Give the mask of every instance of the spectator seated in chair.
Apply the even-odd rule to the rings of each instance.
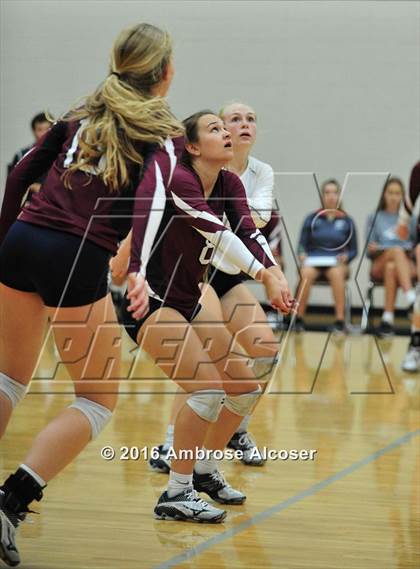
[[[353,220],[342,208],[340,201],[340,184],[335,180],[331,179],[324,182],[321,189],[323,208],[309,214],[305,219],[302,227],[299,242],[298,251],[301,278],[296,295],[299,303],[295,325],[295,331],[300,331],[304,329],[303,317],[305,313],[311,287],[318,279],[327,280],[331,286],[334,300],[335,318],[335,323],[332,328],[333,333],[342,334],[347,332],[344,315],[345,311],[345,287],[349,272],[349,264],[357,255],[357,239],[355,226]]]
[[[367,255],[372,261],[370,276],[373,283],[383,284],[385,291],[385,298],[384,309],[377,335],[384,337],[394,335],[394,312],[398,286],[402,288],[409,308],[413,306],[415,299],[415,291],[412,282],[416,274],[415,265],[412,258],[413,243],[415,239],[416,221],[414,216],[410,225],[410,233],[407,240],[403,240],[397,235],[398,217],[400,206],[404,197],[404,183],[398,178],[394,177],[387,180],[382,192],[378,212],[368,215],[366,232],[368,241]]]

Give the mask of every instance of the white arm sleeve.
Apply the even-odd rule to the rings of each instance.
[[[232,232],[228,230],[225,231],[211,232],[202,231],[196,227],[196,230],[205,237],[208,241],[221,250],[223,257],[235,265],[241,270],[246,273],[254,279],[255,279],[259,270],[264,269],[263,264],[255,258],[241,240]]]

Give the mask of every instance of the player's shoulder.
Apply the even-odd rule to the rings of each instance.
[[[190,167],[182,162],[178,162],[174,170],[172,178],[172,183],[176,185],[185,184],[191,185],[192,184],[197,184],[197,176]]]
[[[171,164],[176,164],[179,159],[180,149],[180,144],[178,139],[173,139],[167,138],[162,145],[155,144],[149,145],[148,159],[147,161],[157,164],[161,171],[171,170]],[[145,145],[141,145],[141,152],[145,158]]]
[[[184,136],[178,136],[180,137],[170,138],[169,137],[160,145],[156,145],[156,156],[168,156],[172,160],[176,161],[180,160],[185,146],[185,140]]]
[[[221,187],[223,188],[223,193],[225,196],[230,195],[237,195],[240,193],[245,192],[245,188],[241,179],[238,175],[233,172],[227,171],[229,170],[222,169],[219,175],[219,179],[221,183]]]
[[[235,173],[225,169],[220,170],[220,178],[222,179],[223,183],[234,184],[241,183],[240,177],[236,174]]]
[[[175,154],[176,155],[178,159],[180,159],[184,151],[185,147],[185,137],[182,135],[172,139],[171,138]]]
[[[260,160],[253,156],[250,156],[248,160],[248,168],[258,176],[269,175],[273,175],[273,168],[267,163]]]

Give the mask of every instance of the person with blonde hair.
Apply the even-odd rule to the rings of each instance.
[[[118,386],[114,380],[119,377],[120,349],[116,339],[120,332],[107,288],[107,271],[110,258],[131,225],[130,215],[134,198],[148,157],[169,138],[182,134],[183,128],[173,115],[165,99],[174,74],[171,39],[168,33],[154,26],[142,23],[121,32],[112,49],[109,73],[93,94],[54,125],[15,167],[8,178],[0,221],[0,435],[4,433],[14,408],[24,396],[41,350],[46,322],[50,319],[59,353],[75,383],[76,400],[41,431],[22,464],[0,487],[0,558],[10,566],[19,565],[20,558],[15,539],[15,530],[24,518],[33,499],[39,501],[48,482],[77,457],[86,445],[102,431],[111,418],[118,396]],[[19,214],[20,198],[32,182],[47,169],[48,174],[41,190]],[[104,376],[110,358],[113,368]],[[147,298],[144,293],[143,311],[147,311]],[[72,356],[67,355],[70,341]],[[102,326],[115,321],[115,326]]]

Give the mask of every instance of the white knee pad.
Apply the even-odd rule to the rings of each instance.
[[[0,372],[0,392],[6,395],[10,400],[12,404],[12,408],[16,407],[17,404],[24,398],[27,388],[28,387],[16,381],[9,377],[4,373]]]
[[[75,408],[84,414],[90,423],[92,432],[91,439],[95,439],[98,435],[105,427],[112,417],[112,411],[96,402],[82,397],[77,397],[74,402],[68,408]]]
[[[262,389],[259,385],[256,390],[252,392],[235,395],[236,394],[227,394],[225,400],[224,404],[227,409],[233,413],[241,416],[245,416],[251,413],[253,408],[258,400],[262,393]]]
[[[225,392],[222,390],[199,390],[191,394],[187,401],[187,403],[194,412],[203,419],[209,422],[216,422],[223,406],[225,396]]]
[[[279,355],[278,353],[273,357],[257,357],[253,359],[253,370],[256,377],[260,378],[264,377],[273,371],[278,362]]]

